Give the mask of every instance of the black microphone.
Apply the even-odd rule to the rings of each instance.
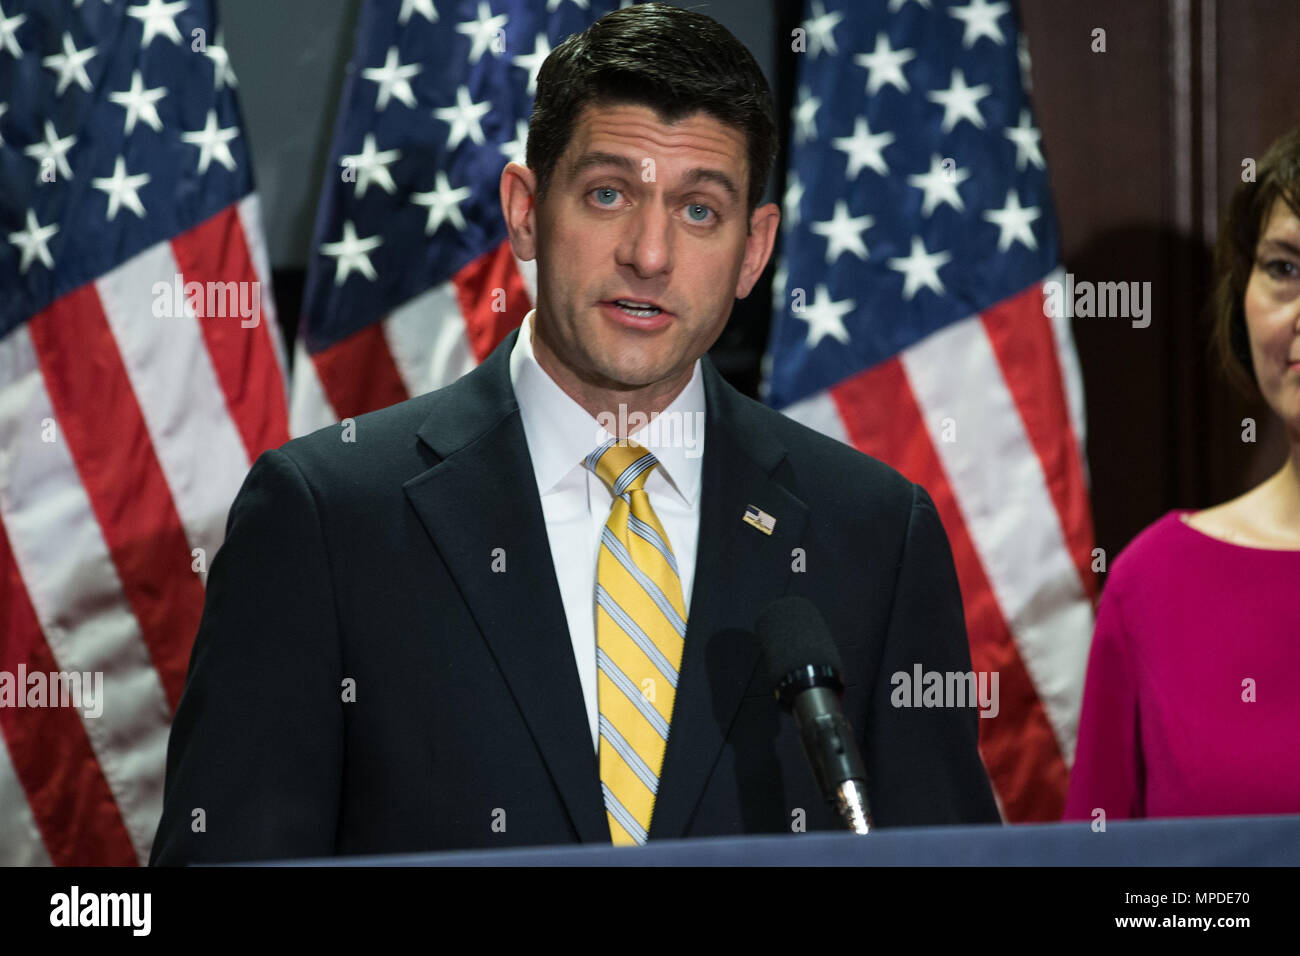
[[[816,780],[822,794],[848,830],[861,834],[868,833],[872,825],[868,803],[866,771],[850,725],[842,713],[840,701],[844,688],[842,677],[843,668],[838,650],[817,607],[803,597],[789,596],[772,601],[759,616],[755,629],[767,673],[777,699],[787,711],[792,711]]]

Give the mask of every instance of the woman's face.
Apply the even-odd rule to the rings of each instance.
[[[1257,245],[1255,262],[1245,291],[1244,311],[1257,382],[1267,403],[1284,421],[1293,442],[1300,439],[1300,218],[1280,197],[1268,213]]]

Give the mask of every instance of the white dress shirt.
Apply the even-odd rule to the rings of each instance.
[[[598,752],[598,705],[594,591],[601,534],[614,500],[611,492],[597,476],[582,465],[583,458],[612,435],[589,413],[563,391],[536,360],[531,342],[533,310],[525,317],[510,357],[510,373],[534,470],[551,551],[588,715],[593,746]],[[658,425],[640,428],[629,436],[653,452],[659,462],[645,482],[650,502],[665,531],[677,562],[685,606],[689,612],[696,559],[704,438],[705,397],[700,362],[697,358],[688,384],[663,412]],[[682,428],[665,426],[680,423]]]

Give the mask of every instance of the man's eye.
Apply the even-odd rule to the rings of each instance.
[[[610,205],[613,199],[619,194],[618,190],[611,187],[598,187],[592,190],[592,195],[595,195],[597,203],[601,205]]]
[[[705,223],[709,221],[709,215],[715,215],[711,208],[703,204],[690,204],[686,207],[688,220],[697,223]]]

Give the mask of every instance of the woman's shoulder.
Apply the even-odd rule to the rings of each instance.
[[[1168,512],[1141,530],[1120,552],[1110,564],[1103,593],[1116,597],[1132,592],[1149,592],[1161,582],[1168,582],[1171,578],[1170,570],[1182,567],[1191,560],[1200,543],[1195,538],[1204,536],[1188,525],[1185,519],[1194,512],[1188,509],[1175,509]]]

